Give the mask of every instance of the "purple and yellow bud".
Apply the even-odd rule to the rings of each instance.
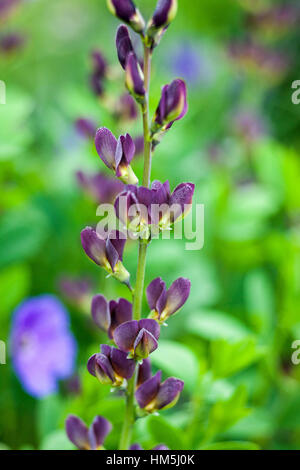
[[[158,45],[162,36],[170,24],[174,19],[177,13],[178,7],[178,0],[158,0],[158,2],[154,13],[147,26],[146,35],[146,42],[153,48]]]
[[[104,441],[106,437],[112,429],[111,423],[101,416],[97,416],[93,421],[89,429],[86,425],[81,419],[74,415],[69,415],[67,419],[65,424],[66,428],[66,433],[70,441],[80,450],[97,450],[102,448]]]
[[[145,22],[141,14],[134,4],[132,0],[107,0],[107,4],[109,9],[113,15],[117,16],[118,18],[122,20],[126,23],[131,26],[132,29],[138,33],[143,33],[145,26]]]
[[[121,135],[117,140],[113,134],[106,128],[104,127],[97,130],[95,138],[95,144],[97,152],[99,156],[107,167],[115,172],[115,174],[124,184],[136,184],[138,180],[131,167],[130,164],[135,154],[135,145],[133,140],[129,134]]]
[[[184,117],[187,112],[188,107],[187,102],[187,94],[186,85],[184,81],[180,79],[176,79],[169,85],[165,85],[162,90],[161,98],[152,122],[151,130],[152,136],[165,131],[171,127],[176,120],[179,120]]]
[[[179,311],[179,310],[185,303],[190,295],[191,283],[189,279],[179,278],[175,281],[173,283],[167,291],[165,282],[160,278],[155,278],[148,286],[146,292],[148,304],[151,311],[150,318],[157,320],[162,325],[169,317]]]
[[[141,408],[148,413],[152,413],[164,409],[172,408],[177,402],[184,385],[184,382],[179,379],[172,377],[161,383],[161,370],[157,374],[146,381],[138,388],[135,394],[138,403]]]
[[[143,105],[145,101],[145,95],[146,93],[144,85],[144,75],[140,65],[135,54],[132,51],[127,57],[125,71],[125,84],[127,88],[131,95],[135,98],[137,102]]]
[[[111,275],[120,282],[130,286],[129,281],[130,275],[123,265],[122,261],[124,248],[126,241],[124,234],[117,231],[113,231],[108,235],[106,239],[102,238],[92,227],[86,227],[81,233],[81,240],[83,248],[88,257],[98,265],[102,267]]]

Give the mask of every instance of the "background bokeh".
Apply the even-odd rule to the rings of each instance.
[[[205,204],[205,245],[201,251],[186,251],[184,240],[154,241],[149,248],[146,283],[159,275],[169,284],[180,275],[192,279],[191,296],[182,310],[162,332],[159,350],[153,354],[153,369],[163,369],[164,377],[175,375],[186,382],[179,404],[171,410],[137,421],[133,439],[149,449],[161,441],[173,449],[226,448],[241,449],[300,449],[300,366],[292,363],[292,343],[300,338],[300,132],[300,106],[291,103],[292,83],[300,77],[299,3],[265,0],[179,0],[179,13],[154,54],[151,90],[151,109],[153,113],[159,99],[161,86],[177,76],[185,78],[189,87],[189,113],[175,125],[157,148],[153,161],[153,179],[170,180],[171,187],[185,180],[196,184],[195,202]],[[81,247],[79,234],[83,227],[97,223],[96,209],[98,201],[79,185],[76,171],[92,174],[105,169],[94,149],[92,140],[81,135],[75,125],[77,118],[89,118],[97,127],[106,126],[117,134],[128,131],[137,138],[142,130],[140,119],[127,119],[118,114],[118,99],[125,92],[123,72],[118,64],[114,43],[118,21],[108,13],[105,0],[23,0],[8,15],[0,9],[0,79],[6,83],[6,105],[0,105],[0,339],[7,343],[7,364],[0,366],[0,448],[23,449],[72,449],[64,434],[64,420],[69,412],[77,414],[89,424],[96,414],[102,414],[112,422],[114,427],[106,442],[106,448],[116,449],[124,408],[124,399],[99,383],[86,372],[86,361],[106,338],[93,325],[89,315],[89,302],[93,293],[102,293],[108,298],[129,297],[126,289],[113,280],[106,282],[104,273],[86,257]],[[42,397],[31,396],[13,366],[13,351],[8,342],[15,323],[14,312],[23,299],[50,293],[66,306],[77,345],[77,357],[73,375],[61,381],[56,392]],[[100,49],[108,63],[101,96],[96,96],[90,85],[92,69],[91,50]],[[136,244],[128,243],[124,263],[134,279],[137,259]],[[147,18],[155,7],[155,0],[136,1]],[[69,291],[62,280],[84,279],[82,290]],[[132,166],[141,176],[142,160],[138,156]]]

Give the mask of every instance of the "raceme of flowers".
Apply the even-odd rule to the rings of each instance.
[[[147,24],[132,0],[106,0],[110,11],[125,23],[118,28],[116,38],[117,57],[125,73],[125,84],[132,97],[141,108],[144,126],[144,141],[138,145],[144,149],[144,165],[143,186],[138,185],[138,179],[132,167],[136,150],[134,139],[127,133],[116,138],[108,128],[102,127],[96,131],[95,142],[97,153],[103,162],[125,186],[116,199],[114,204],[116,215],[126,228],[125,233],[115,230],[105,235],[88,226],[81,233],[81,242],[86,255],[112,277],[127,285],[133,297],[133,303],[126,299],[109,300],[100,294],[93,297],[91,305],[92,318],[96,326],[107,334],[109,344],[102,344],[99,351],[91,356],[87,365],[89,373],[103,385],[119,389],[126,399],[126,413],[120,438],[120,449],[141,450],[141,445],[131,443],[132,424],[136,419],[175,406],[184,387],[183,381],[172,376],[163,380],[161,370],[152,375],[150,358],[152,353],[158,349],[162,325],[181,309],[189,297],[191,285],[189,279],[181,278],[175,280],[168,289],[160,277],[155,278],[147,287],[146,292],[149,309],[143,319],[141,309],[144,285],[146,251],[151,241],[147,227],[157,226],[159,230],[172,229],[174,223],[183,218],[191,208],[194,191],[193,183],[181,183],[171,192],[169,181],[149,183],[151,174],[150,156],[161,139],[177,120],[183,118],[187,111],[187,95],[185,82],[177,78],[162,88],[161,96],[151,123],[149,119],[149,89],[151,56],[177,12],[177,0],[158,0],[156,9]],[[70,415],[66,422],[67,435],[78,449],[103,449],[105,439],[112,426],[104,417],[97,416],[89,427],[76,416]],[[139,251],[144,253],[144,263],[139,254],[135,289],[130,286],[130,274],[123,264],[123,253],[126,243],[127,229],[139,233]],[[101,93],[101,82],[106,72],[106,62],[98,55],[94,53],[94,81],[98,80],[99,94]],[[145,51],[144,62],[140,61],[135,51],[127,25],[140,35]],[[96,193],[93,180],[88,180],[80,174],[80,183],[92,192]],[[93,131],[92,126],[83,126],[89,136]],[[166,450],[166,446],[160,443],[153,449]],[[153,211],[153,206],[158,206],[160,211]]]

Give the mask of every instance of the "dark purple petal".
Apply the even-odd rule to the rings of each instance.
[[[166,285],[164,281],[159,277],[155,279],[147,286],[146,293],[148,303],[150,310],[155,310],[159,312],[157,313],[161,313],[161,306],[163,310],[164,306],[163,298],[164,299],[166,300]],[[160,298],[162,298],[162,302],[160,302],[160,307],[158,311],[157,304]]]
[[[96,450],[100,448],[103,444],[106,437],[109,433],[111,431],[112,427],[111,423],[103,417],[101,416],[97,416],[93,421],[89,429],[89,437],[91,448],[92,450]]]
[[[117,176],[120,177],[121,173],[119,169],[119,165],[122,165],[122,167],[127,167],[130,163],[134,156],[135,152],[135,145],[130,135],[126,133],[126,136],[120,136],[118,140],[115,157],[116,173]]]
[[[91,120],[86,118],[78,118],[75,122],[75,126],[76,130],[81,137],[88,139],[94,139],[96,131],[97,128],[95,122]]]
[[[155,399],[155,405],[156,409],[161,409],[171,405],[171,406],[175,404],[184,386],[184,382],[176,378],[171,377],[161,384],[159,390]]]
[[[143,98],[145,96],[144,79],[143,74],[136,57],[134,53],[129,53],[126,64],[126,85],[130,93],[137,97]]]
[[[86,227],[81,233],[81,240],[83,248],[88,257],[94,261],[97,264],[101,266],[107,266],[106,248],[106,244],[104,240],[99,237],[95,230],[90,227]]]
[[[117,327],[114,333],[114,338],[115,342],[120,349],[126,352],[133,351],[134,342],[139,331],[139,326],[138,321],[134,320],[132,321],[126,322]]]
[[[128,214],[130,207],[138,205],[138,201],[135,194],[131,191],[125,191],[121,193],[120,193],[116,199],[114,206],[117,218],[125,224],[127,225],[130,221]]]
[[[142,361],[144,362],[138,366],[138,370],[137,387],[138,387],[147,380],[151,378],[151,364],[150,359],[147,358]]]
[[[99,353],[92,355],[89,359],[87,365],[88,372],[92,375],[96,377],[96,370],[95,372],[96,364],[96,360]]]
[[[100,50],[96,50],[92,52],[91,56],[93,64],[93,70],[94,74],[101,78],[104,78],[106,74],[107,68],[107,63],[103,55]]]
[[[149,332],[154,336],[156,340],[158,340],[160,335],[160,327],[158,323],[155,320],[151,319],[141,319],[139,322],[139,328],[141,329],[145,329]]]
[[[136,156],[142,154],[144,151],[144,138],[143,136],[139,136],[134,139],[135,147],[136,150],[135,153]]]
[[[192,183],[182,183],[176,187],[174,191],[171,196],[170,200],[171,212],[172,212],[171,217],[172,222],[176,221],[180,217],[185,215],[191,207],[193,197],[195,188],[195,185]]]
[[[114,370],[117,375],[126,379],[130,379],[133,375],[135,368],[135,361],[131,359],[127,359],[127,353],[123,351],[119,350],[115,348],[111,348],[111,362]]]
[[[108,6],[111,12],[119,18],[130,25],[138,33],[142,32],[145,26],[144,20],[132,0],[108,0]]]
[[[143,450],[143,448],[139,445],[141,444],[135,443],[137,444],[132,444],[129,449],[130,450]]]
[[[137,390],[135,394],[136,399],[140,407],[140,408],[144,408],[152,402],[155,398],[158,393],[160,385],[161,377],[161,371],[158,371],[155,375],[143,383]]]
[[[147,358],[153,351],[157,349],[158,345],[158,343],[155,337],[147,330],[143,328],[138,334],[134,343],[134,353],[137,358],[142,359]]]
[[[154,13],[152,19],[151,24],[156,28],[164,27],[170,23],[174,18],[176,14],[177,10],[177,0],[158,0],[158,2]]]
[[[130,52],[134,52],[133,48],[128,29],[126,26],[122,25],[118,27],[116,38],[116,45],[119,62],[125,71],[126,62],[128,55]]]
[[[111,363],[107,356],[101,353],[96,355],[95,362],[95,374],[99,381],[104,384],[112,384],[114,383],[116,379],[114,373]]]
[[[126,238],[123,233],[116,230],[111,232],[110,233],[108,238],[111,243],[115,249],[118,255],[119,260],[122,261],[123,259],[123,253],[126,242]]]
[[[97,152],[100,157],[107,167],[111,169],[115,169],[115,157],[117,145],[117,140],[108,128],[103,127],[98,129],[96,133],[95,140],[95,144]]]
[[[81,419],[74,415],[69,415],[67,419],[65,424],[66,428],[66,432],[69,439],[78,449],[82,450],[86,450],[90,449],[89,436],[89,432],[87,427]]]
[[[187,300],[189,296],[191,287],[191,283],[189,279],[180,278],[173,282],[173,283],[170,287],[167,292],[167,298],[165,307],[162,315],[166,318],[170,316],[179,310],[184,304]]]
[[[186,114],[187,110],[187,99],[186,85],[184,81],[179,79],[175,79],[170,85],[167,91],[167,100],[166,107],[167,115],[165,116],[165,120],[170,121],[181,119]]]
[[[110,358],[112,349],[112,347],[106,344],[101,344],[100,349],[101,353],[105,355],[106,357]]]
[[[111,322],[109,307],[108,303],[104,296],[100,295],[97,295],[93,297],[91,307],[91,311],[93,319],[95,323],[98,327],[106,332],[107,332],[110,326]]]
[[[109,304],[110,311],[111,325],[109,331],[109,335],[112,340],[113,334],[115,329],[121,324],[132,320],[132,304],[125,299],[121,298],[118,302],[112,301]]]

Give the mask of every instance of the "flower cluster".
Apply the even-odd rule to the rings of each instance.
[[[133,46],[127,26],[122,25],[117,29],[116,44],[118,59],[125,72],[125,84],[132,97],[141,108],[144,126],[144,140],[138,143],[127,133],[116,138],[108,128],[102,127],[97,130],[95,136],[95,147],[103,163],[125,184],[114,202],[116,216],[125,226],[125,232],[114,231],[105,235],[90,227],[85,228],[81,234],[82,246],[88,257],[117,280],[127,285],[133,295],[133,304],[126,299],[108,300],[101,294],[94,296],[91,305],[92,318],[96,326],[107,334],[109,344],[102,344],[99,351],[88,359],[87,369],[100,383],[120,390],[126,397],[126,412],[120,442],[120,449],[141,450],[140,444],[131,444],[132,423],[138,418],[176,405],[184,386],[183,380],[171,376],[162,381],[162,371],[157,371],[153,376],[150,358],[152,353],[158,349],[162,325],[186,303],[190,293],[190,280],[182,278],[175,280],[168,290],[164,281],[159,277],[153,280],[145,290],[150,311],[142,318],[142,300],[144,292],[145,262],[147,249],[151,239],[150,228],[155,227],[158,231],[171,229],[175,222],[185,217],[191,207],[194,191],[194,183],[181,183],[171,192],[169,182],[154,181],[151,185],[151,153],[167,130],[187,113],[187,96],[185,83],[178,78],[162,88],[161,97],[151,123],[149,119],[149,97],[150,65],[152,53],[176,14],[178,0],[159,0],[151,19],[146,23],[132,0],[107,0],[110,11],[141,36],[144,47],[144,61],[140,60]],[[111,425],[103,418],[97,416],[89,429],[78,417],[70,416],[65,424],[69,438],[79,449],[103,449],[103,443]],[[130,288],[130,275],[123,265],[123,254],[128,230],[139,234],[139,256],[135,289]],[[138,187],[138,180],[131,166],[137,147],[144,149],[144,164],[143,185]],[[98,184],[79,174],[81,184],[94,192]],[[105,72],[105,63],[95,56],[100,75],[100,65]],[[153,449],[159,450],[168,449],[161,443]]]

